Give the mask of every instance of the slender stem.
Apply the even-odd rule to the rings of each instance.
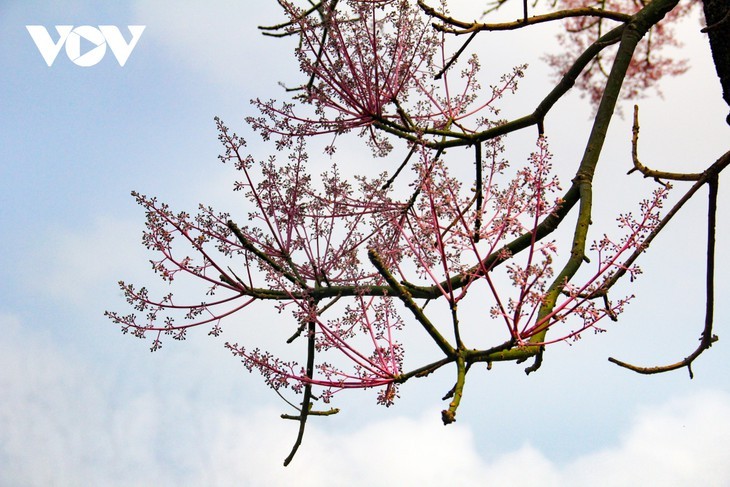
[[[678,173],[654,170],[643,165],[640,161],[638,155],[638,142],[639,130],[638,105],[634,105],[634,111],[632,133],[632,159],[634,167],[626,173],[630,174],[636,171],[641,172],[645,178],[651,177],[661,184],[664,184],[659,179],[665,179],[687,181],[695,181],[701,178],[702,173]]]
[[[728,151],[707,169],[701,174],[700,178],[665,215],[651,233],[646,238],[642,247],[634,251],[614,275],[603,284],[602,291],[604,292],[612,287],[619,279],[625,275],[627,271],[654,239],[680,210],[694,195],[703,185],[708,183],[730,164],[730,151]]]
[[[704,328],[701,334],[700,343],[696,349],[688,356],[677,362],[669,365],[650,367],[640,367],[609,357],[609,361],[615,364],[641,374],[650,374],[661,373],[687,367],[690,378],[693,378],[692,364],[694,360],[717,341],[718,337],[712,333],[714,314],[714,282],[715,260],[716,223],[718,185],[718,176],[715,172],[707,181],[709,188],[706,269],[706,299]]]
[[[308,328],[307,354],[306,377],[310,380],[304,384],[304,395],[301,409],[299,417],[299,427],[297,437],[290,453],[284,461],[284,466],[288,466],[293,459],[302,442],[307,420],[312,404],[312,383],[310,382],[314,376],[315,342],[315,321],[308,321]]]

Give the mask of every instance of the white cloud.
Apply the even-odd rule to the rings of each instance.
[[[194,384],[172,390],[151,387],[130,369],[130,376],[109,380],[114,374],[67,353],[39,332],[25,329],[16,317],[0,315],[3,338],[0,350],[0,485],[268,485],[356,486],[385,485],[502,485],[521,486],[726,485],[730,477],[730,452],[724,447],[730,439],[730,394],[719,392],[702,392],[638,412],[617,446],[601,445],[564,464],[550,460],[552,451],[541,452],[529,445],[485,459],[477,452],[477,441],[498,445],[501,438],[475,438],[465,425],[441,426],[431,412],[419,418],[389,417],[343,431],[323,429],[315,419],[309,427],[301,450],[290,467],[280,466],[294,439],[297,424],[280,420],[272,408],[249,414],[247,400],[239,404],[221,404],[193,391],[205,389],[204,376],[193,375]],[[185,376],[186,364],[178,364],[181,376]]]
[[[66,485],[95,477],[89,473],[88,453],[93,452],[96,458],[107,457],[109,453],[104,441],[95,436],[104,404],[102,394],[88,382],[93,376],[80,368],[82,364],[76,363],[55,349],[44,335],[24,331],[19,321],[11,316],[0,315],[0,327],[3,331],[0,347],[0,388],[3,392],[0,401],[0,485],[50,485],[62,479]]]
[[[217,485],[262,485],[280,486],[297,484],[307,486],[370,485],[416,485],[420,486],[465,485],[483,477],[485,470],[481,460],[475,452],[473,439],[468,429],[459,426],[444,428],[432,413],[417,419],[398,417],[366,424],[351,432],[325,432],[313,424],[308,428],[303,445],[291,465],[283,470],[281,466],[282,458],[287,454],[293,440],[296,424],[288,425],[277,419],[273,410],[254,418],[229,417],[220,419],[211,471],[228,473],[217,478]]]
[[[301,485],[335,486],[340,485],[410,485],[427,486],[458,485],[563,486],[645,486],[726,485],[730,477],[730,454],[724,446],[730,438],[730,394],[706,392],[677,400],[639,414],[618,446],[591,451],[564,465],[550,461],[545,454],[528,445],[490,459],[481,458],[476,452],[473,438],[467,428],[442,428],[430,414],[418,419],[396,418],[368,424],[352,434],[324,433],[312,427],[303,450],[286,472],[256,470],[255,466],[270,463],[272,454],[284,444],[270,441],[271,436],[280,439],[284,429],[270,427],[264,417],[257,423],[230,417],[231,427],[224,429],[241,440],[215,455],[217,467],[213,471],[232,473],[219,485],[234,485],[237,478],[248,481],[244,485],[263,485],[267,478],[281,479],[267,485],[289,485],[292,479],[299,477]],[[497,442],[498,438],[475,440]]]
[[[726,447],[730,434],[730,423],[727,419],[730,412],[730,394],[716,392],[705,392],[675,400],[654,409],[646,409],[641,412],[619,446],[588,454],[572,463],[565,471],[566,478],[590,480],[590,485],[599,486],[634,485],[652,485],[671,486],[702,485],[713,486],[726,485],[730,480],[730,453]],[[577,480],[573,485],[588,485]]]

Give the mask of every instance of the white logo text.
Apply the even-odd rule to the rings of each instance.
[[[142,34],[146,26],[134,25],[127,27],[132,37],[128,44],[117,26],[101,25],[97,28],[92,26],[84,25],[76,27],[69,25],[56,25],[55,29],[58,35],[58,40],[54,41],[45,27],[38,25],[27,25],[27,29],[47,65],[51,67],[64,45],[67,56],[74,64],[84,67],[94,66],[103,59],[108,45],[118,62],[120,66],[124,66]],[[91,47],[82,52],[82,40]]]

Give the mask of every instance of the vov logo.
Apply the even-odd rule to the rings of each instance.
[[[127,27],[132,37],[128,44],[117,26],[109,25],[101,25],[97,27],[86,25],[75,27],[71,25],[60,25],[54,26],[59,37],[57,41],[53,40],[45,27],[38,25],[27,25],[26,27],[47,65],[51,67],[64,44],[67,57],[75,64],[84,67],[94,66],[103,59],[108,45],[118,62],[120,66],[124,66],[142,34],[146,26],[134,25]],[[82,40],[86,43],[87,47],[82,54]]]

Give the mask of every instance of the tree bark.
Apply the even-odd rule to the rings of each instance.
[[[715,66],[723,91],[723,98],[730,107],[730,2],[727,0],[703,0],[703,6],[707,27],[701,30],[709,35],[709,41]],[[730,126],[730,113],[725,120]]]

